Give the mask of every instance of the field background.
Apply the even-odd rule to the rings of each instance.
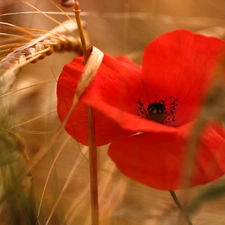
[[[182,28],[213,35],[223,38],[225,33],[225,0],[214,1],[208,0],[151,0],[147,1],[121,0],[108,1],[104,0],[80,0],[81,9],[86,14],[81,18],[87,22],[87,28],[91,43],[106,53],[113,55],[127,55],[140,65],[142,56],[145,47],[150,41],[159,35],[168,31]],[[78,144],[75,140],[68,138],[67,134],[63,133],[43,159],[39,161],[32,171],[33,178],[32,183],[36,209],[38,210],[47,176],[59,149],[63,149],[56,162],[49,178],[38,218],[40,224],[90,224],[89,171],[87,148]],[[74,53],[66,52],[62,53],[56,53],[34,64],[26,65],[18,74],[12,90],[27,88],[4,97],[4,101],[10,108],[10,112],[5,119],[15,126],[40,116],[40,118],[17,127],[16,131],[25,139],[26,150],[30,158],[34,157],[41,147],[47,144],[60,124],[55,111],[56,105],[56,99],[55,90],[57,79],[64,65],[73,59]],[[178,212],[168,192],[158,191],[132,181],[120,174],[107,156],[107,146],[98,149],[99,157],[99,168],[100,218],[101,224],[108,225],[118,224],[141,225],[159,225],[185,224],[178,219]],[[205,202],[193,216],[193,225],[225,225],[225,198],[221,197],[212,201]],[[52,21],[41,14],[30,13],[25,15],[19,14],[0,17],[0,21],[5,21],[16,25],[44,30],[48,31],[57,25]],[[20,1],[4,1],[9,4],[3,7],[3,0],[0,5],[0,13],[36,11]],[[45,0],[27,1],[42,11],[60,12],[50,1]],[[190,201],[203,190],[209,188],[210,184],[203,187],[197,187],[186,192],[186,200]],[[62,15],[52,15],[56,20],[62,22],[68,18]],[[2,212],[10,211],[11,204],[2,206]],[[62,8],[68,12],[73,10]],[[53,112],[44,116],[44,113]],[[61,189],[65,189],[62,194]],[[20,224],[25,224],[23,220]]]

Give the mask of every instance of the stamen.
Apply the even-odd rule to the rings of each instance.
[[[136,111],[138,116],[146,119],[155,121],[161,123],[169,125],[171,122],[175,122],[175,111],[178,105],[178,99],[174,99],[174,101],[172,96],[165,96],[165,98],[164,99],[156,100],[155,102],[151,103],[146,107],[140,100],[137,101],[138,107]],[[158,95],[154,95],[155,99],[157,96]]]

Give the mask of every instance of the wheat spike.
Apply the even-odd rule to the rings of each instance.
[[[56,27],[49,32],[38,38],[32,40],[26,44],[21,47],[17,48],[12,52],[5,57],[0,61],[0,94],[4,94],[11,86],[14,82],[16,75],[20,68],[21,68],[29,63],[34,63],[43,58],[55,52],[66,51],[73,51],[79,54],[82,54],[82,50],[80,44],[79,38],[70,34],[78,29],[75,22],[70,20],[68,20]],[[8,48],[8,44],[6,47]]]

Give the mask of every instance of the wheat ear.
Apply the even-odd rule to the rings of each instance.
[[[48,55],[50,55],[55,52],[68,51],[73,51],[80,55],[82,54],[82,50],[80,42],[78,37],[70,35],[71,33],[77,30],[77,24],[70,20],[65,21],[65,22],[51,30],[51,31],[36,39],[34,39],[29,42],[21,47],[18,48],[9,54],[0,61],[0,94],[4,94],[11,86],[14,82],[16,75],[21,68],[29,63],[34,63],[41,59],[45,58]]]

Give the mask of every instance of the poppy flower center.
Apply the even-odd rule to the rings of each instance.
[[[178,99],[174,99],[174,101],[171,95],[170,97],[165,97],[165,100],[161,99],[152,103],[148,104],[148,105],[146,108],[143,103],[139,100],[136,103],[138,104],[138,108],[136,111],[138,116],[146,119],[155,121],[159,123],[167,124],[169,125],[172,120],[172,122],[176,121],[175,118],[175,114],[176,108],[178,105]]]
[[[163,122],[165,118],[165,113],[166,109],[164,103],[156,102],[149,104],[147,110],[148,114],[147,116],[149,120],[153,120],[160,123],[164,123]]]

